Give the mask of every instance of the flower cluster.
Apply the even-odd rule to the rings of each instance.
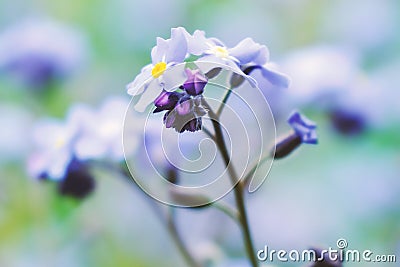
[[[132,146],[124,151],[122,141],[124,126],[123,120],[129,101],[124,98],[119,98],[110,98],[97,110],[91,108],[85,105],[79,104],[74,105],[69,111],[65,121],[50,119],[39,122],[33,129],[33,142],[35,149],[28,161],[28,171],[31,177],[54,180],[61,182],[62,192],[76,196],[76,192],[72,192],[70,184],[64,185],[65,181],[75,181],[77,176],[84,177],[76,182],[82,181],[82,183],[89,184],[87,176],[90,176],[85,163],[91,160],[98,160],[107,159],[115,161],[120,161],[124,159],[124,153],[132,153],[136,148]],[[136,127],[132,127],[124,129],[130,133],[136,132]],[[89,185],[84,188],[91,188]]]
[[[198,70],[194,70],[186,69],[187,79],[181,87],[182,92],[175,91],[171,92],[164,91],[155,99],[154,104],[156,108],[153,112],[155,113],[167,110],[164,116],[164,123],[167,128],[173,128],[178,132],[189,131],[193,132],[201,129],[202,123],[202,117],[207,113],[201,104],[203,90],[207,83],[207,77]]]
[[[201,98],[208,80],[219,74],[218,69],[225,67],[232,70],[237,76],[244,77],[254,86],[262,79],[266,80],[271,84],[280,87],[288,87],[290,81],[287,76],[272,69],[269,62],[269,53],[267,47],[254,42],[251,38],[246,38],[230,49],[221,41],[216,38],[207,38],[204,32],[197,30],[191,35],[182,27],[171,29],[171,38],[166,40],[162,38],[157,38],[157,44],[151,51],[152,63],[144,67],[141,72],[127,87],[128,94],[138,98],[135,109],[142,112],[153,102],[156,107],[154,112],[167,111],[163,120],[167,128],[173,128],[179,132],[200,130],[202,125],[201,117],[207,113],[206,109],[201,105]],[[235,80],[233,75],[231,82],[231,88],[238,87],[244,79]],[[262,75],[252,77],[253,70],[260,70]]]

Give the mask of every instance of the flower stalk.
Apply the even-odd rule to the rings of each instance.
[[[208,110],[208,113],[212,121],[213,126],[215,133],[215,137],[214,139],[219,150],[221,154],[230,177],[232,185],[234,186],[233,191],[234,191],[235,201],[238,211],[238,219],[240,224],[246,250],[249,259],[253,267],[258,267],[258,262],[255,254],[255,250],[252,239],[245,205],[244,196],[244,184],[239,181],[239,177],[230,161],[230,157],[224,138],[222,131],[221,125],[219,122],[219,116],[213,112],[211,108],[204,99],[203,104]],[[230,94],[227,94],[224,99],[222,106],[228,99]]]

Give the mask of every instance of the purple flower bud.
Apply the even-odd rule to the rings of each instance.
[[[301,138],[302,142],[302,143],[313,144],[317,144],[318,140],[317,137],[316,128],[316,124],[297,111],[294,111],[290,117],[289,116],[288,122],[291,126],[297,135]]]
[[[194,96],[202,94],[206,85],[208,81],[207,77],[198,70],[185,69],[187,70],[185,70],[187,77],[188,77],[186,81],[184,82],[183,87],[188,94]]]
[[[154,101],[156,108],[153,112],[154,113],[160,112],[166,110],[172,110],[176,105],[183,94],[176,92],[171,92],[163,91]]]

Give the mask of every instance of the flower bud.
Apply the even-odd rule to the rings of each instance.
[[[317,144],[318,141],[316,131],[316,124],[307,118],[303,115],[296,111],[289,117],[288,122],[294,131],[287,136],[283,138],[275,144],[275,151],[273,156],[275,159],[279,159],[285,157],[293,151],[303,143],[310,144]]]
[[[207,77],[200,72],[200,70],[196,70],[186,69],[185,71],[188,77],[186,81],[184,82],[183,87],[186,92],[190,95],[195,96],[202,94],[206,85],[208,81]]]

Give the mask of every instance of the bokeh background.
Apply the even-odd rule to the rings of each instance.
[[[125,87],[150,59],[150,52],[157,36],[168,38],[172,27],[183,26],[190,32],[200,29],[232,46],[247,36],[269,47],[272,61],[293,78],[291,88],[266,92],[277,121],[278,134],[286,132],[285,118],[291,109],[297,107],[318,123],[319,146],[303,146],[288,158],[275,162],[268,178],[259,191],[247,197],[250,221],[257,249],[267,245],[274,249],[305,249],[311,246],[335,247],[337,238],[346,238],[351,249],[369,249],[378,254],[395,254],[400,261],[400,94],[399,86],[400,54],[400,2],[395,0],[318,1],[314,0],[223,1],[199,0],[146,1],[126,0],[104,1],[38,1],[0,1],[0,266],[186,266],[167,233],[140,192],[129,182],[117,176],[101,172],[96,173],[97,188],[88,198],[78,201],[58,195],[54,183],[47,183],[30,178],[26,170],[26,160],[30,150],[31,128],[35,121],[44,117],[64,118],[69,107],[76,102],[97,106],[110,96],[126,96]],[[240,260],[244,256],[239,230],[226,216],[210,209],[199,210],[177,210],[178,222],[186,243],[200,256],[221,263],[227,258]],[[59,66],[50,82],[43,81],[37,73],[37,61],[18,62],[18,55],[29,49],[52,51],[49,63]],[[300,266],[300,263],[275,263],[276,266]],[[374,266],[364,263],[346,263],[345,266]],[[398,263],[381,263],[377,266],[397,266]],[[48,75],[48,69],[44,67],[39,74]]]

